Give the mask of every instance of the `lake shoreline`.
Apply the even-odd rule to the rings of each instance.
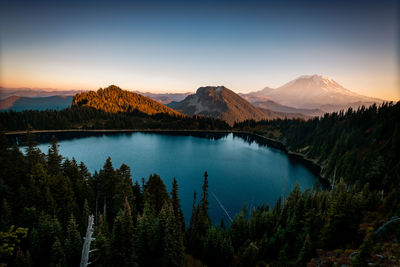
[[[265,136],[257,134],[251,132],[241,131],[232,131],[232,133],[236,134],[256,137],[256,142],[263,140],[267,146],[269,146],[280,150],[284,152],[288,155],[289,159],[293,159],[300,162],[308,168],[315,175],[319,178],[321,184],[326,188],[331,189],[331,184],[329,179],[321,175],[321,170],[322,172],[323,167],[316,162],[315,160],[307,158],[304,154],[288,150],[286,146],[282,142],[278,140],[269,138]]]
[[[188,129],[184,130],[164,129],[102,129],[98,130],[82,129],[66,129],[64,130],[32,130],[30,133],[39,135],[39,140],[41,136],[43,140],[49,140],[54,135],[61,135],[63,138],[68,139],[97,135],[108,134],[131,133],[140,132],[148,133],[171,134],[183,135],[188,134],[227,134],[232,133],[237,136],[241,137],[250,141],[255,141],[259,144],[265,145],[282,151],[286,153],[290,159],[298,161],[303,164],[318,177],[321,184],[327,188],[331,188],[330,180],[321,175],[322,167],[315,160],[307,158],[304,154],[299,153],[288,150],[284,144],[281,141],[269,138],[255,133],[243,131],[225,130],[206,130]],[[12,131],[10,132],[5,132],[5,135],[14,142],[18,142],[19,138],[20,138],[28,133],[28,131]]]

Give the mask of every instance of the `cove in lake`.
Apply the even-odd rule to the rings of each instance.
[[[160,175],[170,192],[173,177],[176,177],[179,187],[179,196],[187,223],[190,219],[193,199],[193,192],[196,191],[199,201],[205,171],[208,171],[209,189],[210,215],[213,223],[219,223],[222,218],[229,224],[228,217],[218,203],[216,197],[233,218],[246,203],[249,210],[258,205],[269,203],[272,208],[278,197],[290,193],[297,181],[302,189],[310,188],[318,181],[318,177],[298,161],[290,159],[287,154],[283,151],[250,141],[231,133],[227,134],[188,134],[184,135],[136,132],[128,133],[99,134],[70,139],[59,138],[60,152],[64,157],[75,158],[78,162],[83,161],[92,174],[102,168],[108,156],[111,157],[114,168],[119,168],[123,162],[130,167],[133,181],[138,181],[141,185],[141,177],[148,179],[149,175],[153,173]],[[49,143],[43,143],[38,146],[43,152],[47,153]]]

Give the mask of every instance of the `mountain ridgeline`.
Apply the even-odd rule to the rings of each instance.
[[[79,93],[74,96],[72,104],[74,106],[85,106],[90,107],[107,112],[115,113],[120,112],[130,112],[137,111],[149,115],[159,114],[163,113],[168,115],[183,116],[182,114],[151,99],[136,93],[124,90],[116,86],[112,85],[104,89],[100,89],[96,92],[92,91]]]
[[[87,106],[108,112],[141,112],[149,115],[158,114],[178,115],[178,111],[189,116],[198,115],[222,119],[231,124],[253,118],[255,120],[285,118],[298,118],[307,119],[335,111],[346,110],[350,107],[354,109],[363,106],[367,107],[375,103],[380,105],[385,100],[364,96],[350,91],[332,79],[316,74],[314,75],[303,75],[275,89],[267,87],[262,90],[254,92],[237,94],[223,86],[209,86],[199,88],[195,94],[187,93],[146,93],[121,90],[119,87],[113,85],[95,92],[91,91],[80,92],[76,91],[44,91],[28,89],[14,89],[0,88],[0,110],[41,110],[50,109],[59,110],[71,106],[72,102],[69,95],[76,94],[72,105]]]

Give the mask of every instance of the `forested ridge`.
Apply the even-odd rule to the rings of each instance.
[[[71,159],[64,159],[58,153],[57,141],[53,139],[48,154],[43,154],[35,145],[34,138],[28,134],[26,138],[27,151],[24,155],[16,146],[9,145],[5,137],[1,136],[0,158],[2,165],[0,172],[0,191],[2,198],[0,228],[1,249],[0,262],[13,266],[76,266],[79,261],[88,215],[94,213],[96,218],[93,248],[99,249],[90,256],[94,266],[198,266],[204,264],[211,266],[291,266],[349,264],[356,266],[366,266],[369,262],[378,263],[384,266],[400,265],[400,223],[393,222],[376,235],[376,230],[393,217],[400,214],[400,186],[399,157],[400,103],[396,103],[325,115],[323,118],[306,121],[299,120],[249,121],[235,125],[234,129],[253,132],[281,140],[291,150],[300,152],[324,165],[324,175],[332,181],[332,190],[309,189],[302,192],[298,186],[285,198],[281,198],[273,205],[266,204],[249,211],[245,206],[240,214],[236,215],[231,225],[210,221],[208,213],[208,179],[219,179],[205,174],[203,187],[194,196],[193,209],[189,225],[186,225],[180,207],[178,184],[175,179],[169,194],[161,178],[154,173],[147,178],[133,184],[129,167],[124,164],[118,168],[113,167],[111,159],[106,161],[101,171],[90,174],[84,164]]]
[[[122,89],[114,85],[112,85],[104,89],[100,88],[97,92],[92,91],[75,94],[72,102],[72,106],[86,106],[96,108],[96,109],[114,113],[121,112],[127,112],[138,111],[150,115],[161,113],[165,113],[171,115],[178,115],[183,116],[182,114],[156,101],[139,94]]]

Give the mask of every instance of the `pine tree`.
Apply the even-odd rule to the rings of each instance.
[[[165,201],[169,199],[169,195],[166,189],[165,185],[159,175],[155,174],[151,175],[150,175],[149,179],[145,185],[144,187],[144,191],[143,193],[145,201],[149,203],[152,207],[154,210],[156,215],[159,213]]]
[[[117,266],[127,266],[124,256],[125,258],[125,249],[120,241],[123,237],[123,231],[122,218],[123,214],[121,210],[115,219],[113,227],[111,246],[111,251],[113,258],[113,263]]]
[[[196,193],[194,193],[194,197],[192,215],[189,228],[186,237],[186,242],[189,252],[194,256],[199,258],[203,258],[204,248],[204,243],[207,232],[210,227],[210,220],[208,212],[208,175],[205,171],[204,177],[204,181],[202,189],[202,197],[199,205],[196,208]]]
[[[88,201],[89,200],[85,199],[83,209],[82,218],[81,222],[82,226],[80,227],[80,231],[83,235],[84,234],[86,233],[89,215],[91,214],[90,211]]]
[[[82,161],[79,166],[79,170],[82,176],[87,180],[89,179],[90,175],[90,173],[87,167],[86,166]]]
[[[115,197],[119,194],[118,190],[121,186],[120,177],[116,172],[113,167],[110,156],[108,157],[104,165],[103,170],[100,171],[99,176],[99,194],[103,201],[102,205],[104,209],[103,211],[103,215],[109,224],[111,225],[113,224],[113,220],[116,216],[119,210],[123,204],[121,197]]]
[[[151,266],[155,264],[155,260],[159,258],[160,251],[157,251],[157,246],[160,237],[157,232],[157,223],[156,218],[152,209],[149,203],[145,202],[143,212],[143,214],[138,217],[136,230],[135,233],[135,251],[137,254],[137,261],[139,266]]]
[[[197,215],[197,227],[196,227],[199,234],[203,237],[206,235],[207,231],[210,226],[209,208],[208,195],[208,175],[206,171],[204,174],[204,182],[202,188],[202,198],[200,202],[200,204],[197,210],[198,214]]]
[[[6,231],[12,223],[13,221],[12,217],[11,210],[6,199],[4,198],[3,197],[2,205],[0,211],[1,211],[0,224],[0,231]]]
[[[78,266],[81,258],[81,253],[83,242],[82,243],[83,240],[78,230],[78,226],[73,216],[71,216],[67,227],[65,243],[65,251],[67,266]]]
[[[132,188],[134,199],[134,205],[136,208],[136,212],[139,214],[141,214],[143,211],[144,204],[143,195],[141,191],[141,189],[138,181],[137,180],[133,186],[133,190]]]
[[[188,231],[189,235],[192,232],[195,226],[196,222],[196,216],[197,212],[196,203],[196,191],[194,191],[193,201],[192,208],[192,212],[191,216],[190,223]]]
[[[204,174],[204,180],[202,188],[202,197],[200,205],[200,209],[202,210],[202,216],[206,216],[206,220],[210,221],[208,213],[209,208],[208,195],[208,175],[207,170]]]
[[[161,245],[162,254],[160,263],[161,262],[162,266],[182,266],[183,264],[184,249],[183,244],[183,236],[180,230],[176,225],[176,220],[174,214],[173,206],[166,201],[160,213],[160,231],[159,233],[162,240]]]
[[[51,145],[48,151],[47,159],[48,169],[49,173],[53,175],[57,175],[61,170],[62,155],[59,155],[59,149],[58,140],[53,136],[51,139]]]
[[[121,204],[125,202],[125,199],[127,199],[131,208],[131,210],[133,218],[136,218],[136,214],[137,214],[136,208],[134,205],[134,200],[133,187],[130,168],[126,165],[122,164],[120,168],[116,170],[116,175],[120,177],[119,181],[121,182],[117,185],[115,198],[117,203],[120,202]]]
[[[49,266],[52,259],[52,255],[53,246],[58,239],[58,242],[55,246],[55,253],[59,252],[64,256],[64,251],[62,247],[63,233],[61,225],[57,218],[51,216],[47,214],[42,213],[38,219],[37,227],[32,229],[30,233],[30,240],[32,251],[32,257],[34,261],[35,265],[42,266]],[[64,259],[60,258],[61,262],[65,263]]]
[[[196,247],[196,228],[197,220],[196,215],[197,217],[196,198],[196,191],[194,191],[194,194],[192,208],[192,213],[191,215],[189,227],[185,234],[185,245],[189,253],[193,253],[195,251]]]
[[[51,177],[45,169],[44,165],[37,163],[30,171],[27,175],[30,179],[32,184],[29,189],[29,193],[31,200],[39,210],[44,211],[51,213],[54,213],[56,209],[56,204],[50,188],[52,183]]]
[[[230,266],[233,259],[233,248],[231,242],[229,238],[224,231],[219,229],[215,227],[211,227],[207,232],[204,242],[204,262],[209,266]]]
[[[249,227],[247,217],[247,209],[246,205],[244,205],[240,214],[235,217],[232,223],[230,230],[230,234],[232,241],[233,248],[234,248],[236,252],[248,239],[249,237]]]
[[[107,222],[108,221],[104,220],[102,214],[101,216],[100,214],[98,222],[99,221],[98,225],[95,229],[94,236],[96,238],[93,244],[93,247],[98,250],[92,254],[95,254],[91,257],[95,266],[99,266],[103,267],[110,266],[110,256],[111,252],[110,235],[108,231],[108,227]]]
[[[51,257],[50,266],[59,267],[67,266],[66,263],[66,259],[64,249],[60,240],[57,236],[55,240],[55,241],[51,248]]]
[[[55,203],[56,208],[55,211],[57,216],[64,227],[66,227],[68,223],[70,217],[77,205],[75,200],[76,200],[72,186],[71,181],[60,173],[59,173],[50,179],[50,191]]]
[[[45,165],[45,160],[44,162],[43,154],[39,148],[37,147],[38,143],[35,139],[34,133],[33,135],[30,130],[28,130],[24,143],[27,146],[26,151],[27,161],[30,168],[36,164],[39,163]]]
[[[113,264],[117,266],[135,266],[134,241],[134,226],[131,211],[131,209],[128,201],[126,197],[123,211],[120,211],[114,222],[112,237],[111,249],[114,260]]]
[[[182,210],[181,209],[180,201],[178,195],[178,184],[176,178],[174,177],[173,181],[171,194],[171,198],[173,209],[175,219],[175,223],[177,226],[179,230],[180,227],[180,232],[183,233],[185,232],[185,221]]]
[[[304,240],[304,243],[302,248],[301,249],[297,259],[297,263],[303,265],[305,264],[311,259],[312,255],[312,248],[311,243],[310,236],[311,235],[307,234]]]

